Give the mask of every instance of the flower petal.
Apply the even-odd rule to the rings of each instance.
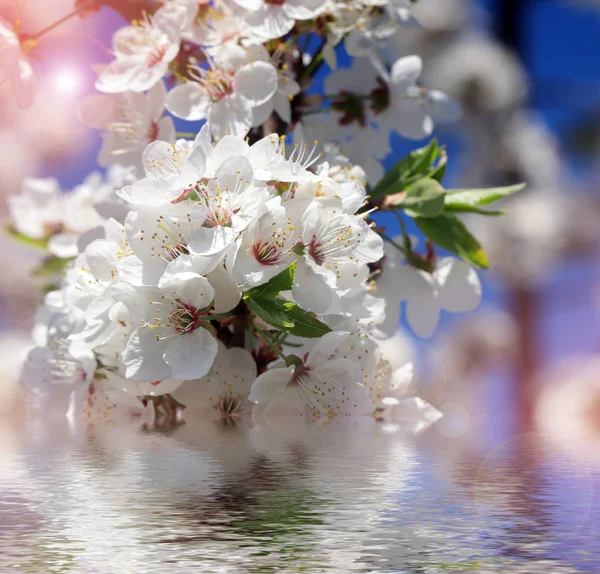
[[[235,91],[256,106],[264,103],[270,99],[277,89],[278,83],[277,71],[273,65],[267,62],[259,61],[255,61],[241,67],[235,74],[233,78]]]
[[[189,380],[203,377],[210,371],[218,350],[217,340],[205,328],[199,328],[195,331],[177,336],[169,341],[163,355],[164,362],[171,367],[172,376],[182,380]]]
[[[476,271],[464,262],[452,257],[448,257],[442,259],[437,265],[435,273],[435,279],[439,286],[439,303],[442,309],[452,312],[464,312],[469,311],[475,308],[479,305],[482,294],[481,284],[477,275]]]
[[[201,120],[206,118],[210,107],[210,100],[207,92],[203,89],[195,82],[190,81],[177,86],[171,90],[166,97],[165,104],[167,110],[175,116],[190,121],[194,121]]]
[[[252,402],[259,404],[268,404],[275,401],[285,392],[287,384],[290,382],[294,371],[292,366],[287,368],[276,368],[269,370],[262,374],[254,381],[248,398]]]

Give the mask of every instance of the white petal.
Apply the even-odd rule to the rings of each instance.
[[[241,95],[255,106],[262,104],[269,100],[273,95],[277,89],[278,83],[277,71],[273,65],[269,63],[261,61],[255,61],[241,67],[235,74],[233,78],[235,91]]]
[[[135,286],[156,286],[162,275],[166,266],[162,260],[143,261],[136,256],[129,256],[118,261],[117,268],[120,278]]]
[[[210,371],[218,350],[217,340],[204,328],[199,328],[195,331],[177,336],[169,341],[163,355],[164,360],[171,368],[172,376],[183,380],[201,378]]]
[[[169,367],[165,363],[162,357],[162,345],[156,341],[156,336],[152,329],[137,328],[131,335],[129,339],[125,350],[123,354],[123,359],[126,369],[125,371],[126,377],[135,381],[150,381],[168,378],[171,373]]]
[[[292,18],[299,20],[305,20],[310,19],[319,13],[325,2],[324,0],[286,0],[284,4],[283,3],[285,13]]]
[[[309,356],[307,362],[307,366],[313,366],[327,362],[339,347],[345,342],[350,333],[333,331],[333,332],[328,333],[314,342],[314,346],[309,352]]]
[[[246,14],[245,19],[254,34],[264,40],[279,38],[291,31],[295,24],[295,20],[286,14],[282,6],[278,6],[270,5],[268,8],[263,5],[259,10]]]
[[[189,303],[198,309],[204,308],[210,305],[214,298],[214,291],[207,279],[195,273],[185,272],[162,279],[159,283],[159,287],[165,294],[172,295],[184,302]]]
[[[48,242],[48,250],[57,257],[62,258],[70,258],[75,257],[79,254],[78,243],[79,236],[75,233],[63,233],[52,236]]]
[[[167,92],[164,82],[161,81],[148,91],[146,97],[148,117],[157,123],[163,114],[165,106],[165,100]]]
[[[255,127],[260,126],[270,117],[273,112],[274,108],[274,102],[272,98],[266,102],[258,106],[254,106],[252,110],[253,116],[252,126]]]
[[[114,60],[105,67],[100,74],[95,84],[96,89],[101,92],[108,93],[117,93],[130,91],[133,79],[136,72],[136,63],[130,59],[126,60]]]
[[[434,125],[431,117],[426,112],[422,106],[412,110],[404,110],[398,109],[389,114],[391,122],[389,127],[409,139],[414,140],[421,140],[431,135]]]
[[[168,94],[166,98],[165,104],[168,111],[177,117],[191,121],[206,119],[210,105],[210,100],[207,93],[196,82],[187,82],[173,88]]]
[[[215,137],[222,137],[226,135],[231,134],[243,137],[246,135],[252,124],[252,105],[244,98],[238,94],[234,93],[211,106],[208,113],[208,120],[211,131]]]
[[[416,56],[408,56],[399,59],[393,64],[390,75],[392,83],[399,88],[404,88],[415,84],[422,72],[422,61],[420,57]]]
[[[277,368],[269,370],[262,374],[254,381],[248,398],[252,402],[259,404],[268,404],[274,402],[285,392],[287,384],[290,382],[294,371],[293,367],[287,368]]]
[[[410,326],[419,337],[426,338],[431,337],[436,327],[439,320],[440,310],[440,305],[435,293],[429,292],[424,292],[410,298],[406,303],[407,319]]]
[[[354,415],[367,415],[372,413],[375,407],[370,399],[368,389],[357,382],[357,377],[362,379],[362,373],[354,361],[347,359],[335,359],[318,366],[310,376],[310,380],[319,395],[317,404],[320,412],[329,417],[341,414]]]
[[[292,117],[292,109],[291,104],[290,97],[278,90],[274,95],[272,101],[272,106],[283,121],[287,123],[291,123]]]
[[[482,292],[481,284],[477,275],[474,269],[464,262],[451,257],[447,257],[442,259],[438,264],[435,273],[435,279],[439,286],[439,302],[442,309],[452,312],[464,312],[469,311],[477,307],[480,303]]]
[[[228,227],[217,226],[210,228],[202,228],[196,231],[189,241],[188,246],[191,252],[195,254],[210,256],[219,255],[224,255],[225,251],[232,246],[235,238],[235,234],[232,228]]]
[[[216,269],[207,275],[207,279],[213,288],[215,293],[213,305],[215,313],[225,313],[235,308],[241,299],[241,292],[236,282],[231,277],[223,265],[218,265]]]
[[[237,5],[246,10],[253,11],[257,10],[263,6],[263,0],[234,0]]]
[[[435,120],[448,123],[456,122],[461,116],[461,109],[458,103],[453,100],[444,93],[438,90],[429,90],[426,97],[429,110]]]
[[[310,266],[303,260],[298,260],[292,291],[295,300],[303,309],[317,313],[325,313],[331,306],[334,300],[333,288],[330,284],[330,278],[331,272],[325,269],[315,265]]]

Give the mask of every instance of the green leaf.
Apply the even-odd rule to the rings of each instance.
[[[440,214],[444,208],[444,197],[445,193],[441,185],[436,180],[425,178],[419,180],[408,187],[404,196],[394,203],[394,206],[405,210],[408,215],[412,217],[434,217]]]
[[[253,313],[272,326],[293,335],[305,338],[318,338],[331,331],[329,327],[317,319],[315,315],[302,309],[295,304],[281,299],[247,299],[246,303]]]
[[[283,306],[288,317],[292,319],[294,323],[294,327],[288,330],[289,333],[303,338],[318,338],[332,331],[328,326],[317,319],[315,314],[304,310],[294,303],[284,301]]]
[[[475,237],[471,234],[463,222],[454,215],[448,213],[444,213],[434,218],[426,218],[418,217],[413,219],[421,231],[432,241],[447,250],[458,255],[467,262],[482,268],[489,268],[489,262],[486,254],[482,247]]]
[[[446,152],[444,148],[440,148],[440,152],[437,165],[434,169],[429,172],[428,177],[432,178],[441,183],[445,174],[447,165],[447,161],[448,157]]]
[[[474,213],[483,215],[488,216],[498,216],[506,214],[505,210],[493,210],[483,209],[475,206],[471,206],[464,204],[452,204],[450,205],[445,205],[444,211],[447,213]]]
[[[8,224],[5,228],[6,233],[14,240],[27,246],[42,251],[47,252],[47,239],[37,239],[31,238],[19,232]]]
[[[274,299],[283,292],[291,290],[294,280],[296,265],[296,260],[287,268],[264,284],[249,290],[244,295],[244,299],[259,299],[263,298],[270,299]]]
[[[512,186],[484,189],[469,189],[447,190],[445,202],[447,208],[452,207],[452,211],[469,211],[468,207],[481,206],[489,204],[516,193],[524,188],[526,184],[518,184]]]
[[[64,259],[51,255],[47,257],[33,270],[32,275],[36,277],[45,277],[60,274],[72,260],[71,258]]]
[[[378,199],[387,195],[403,191],[409,184],[428,175],[432,171],[431,167],[435,162],[443,153],[443,149],[439,147],[437,141],[435,139],[426,146],[412,152],[407,156],[396,163],[384,176],[371,192],[372,199]]]

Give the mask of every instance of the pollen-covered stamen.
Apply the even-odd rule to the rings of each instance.
[[[307,251],[310,257],[319,265],[323,265],[329,260],[350,255],[360,242],[359,234],[355,234],[351,226],[347,225],[341,225],[327,229],[321,229],[322,233],[313,233],[312,237],[306,246]]]
[[[131,105],[125,103],[116,108],[116,116],[115,121],[109,123],[106,127],[106,129],[113,132],[125,146],[122,150],[115,150],[115,153],[126,153],[132,145],[144,145],[157,139],[159,130],[157,122],[152,122],[148,126],[148,121],[140,110]]]
[[[156,221],[158,230],[153,233],[151,237],[152,245],[151,250],[152,256],[157,257],[168,263],[176,259],[182,255],[190,255],[187,242],[187,236],[191,231],[185,227],[186,220],[176,221],[172,220],[163,216],[159,216]],[[187,223],[190,224],[190,216],[188,215]]]
[[[189,73],[190,77],[197,81],[201,88],[206,92],[212,103],[217,103],[232,93],[234,89],[233,80],[233,74],[228,71],[221,68],[217,67],[210,55],[206,54],[206,59],[209,65],[208,69],[203,68],[196,66],[189,66]]]
[[[176,299],[176,306],[169,316],[169,323],[174,328],[177,333],[182,334],[193,332],[201,326],[203,316],[200,310],[197,309],[191,305]]]
[[[318,141],[314,141],[313,147],[309,149],[308,145],[303,143],[301,144],[296,144],[289,158],[289,161],[306,169],[310,168],[312,164],[319,160],[323,153],[317,151]]]
[[[264,224],[260,231],[253,242],[248,249],[249,254],[260,264],[266,266],[276,265],[282,262],[290,253],[293,247],[294,236],[293,233],[295,229],[291,222],[290,218],[286,218],[284,223],[279,225],[274,221]]]
[[[165,176],[170,176],[181,173],[181,170],[189,154],[189,149],[178,147],[176,143],[169,146],[169,154],[157,159],[153,158],[146,162],[146,170],[158,179]]]
[[[167,252],[167,258],[171,261],[177,258],[181,255],[189,255],[190,252],[186,243],[184,242],[179,242]]]
[[[228,208],[223,206],[217,205],[212,208],[209,214],[204,221],[203,226],[206,227],[211,228],[219,226],[223,227],[227,227],[231,226],[232,218],[232,212]]]
[[[168,38],[164,32],[154,26],[151,16],[145,13],[142,21],[134,20],[132,24],[136,31],[136,34],[132,35],[128,38],[128,43],[130,51],[136,53],[141,49],[146,52],[146,63],[149,68],[154,67],[162,62],[169,49]]]

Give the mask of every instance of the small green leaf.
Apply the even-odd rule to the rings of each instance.
[[[518,184],[512,186],[484,189],[469,189],[447,190],[445,202],[447,208],[451,207],[455,211],[469,211],[467,207],[481,206],[489,204],[516,193],[524,188],[526,184]]]
[[[295,304],[281,299],[247,299],[246,303],[253,313],[272,326],[293,335],[305,338],[318,338],[331,331],[329,327],[317,319],[315,315],[302,309]]]
[[[5,228],[6,233],[14,240],[27,246],[32,248],[46,252],[48,251],[47,246],[47,239],[37,239],[31,238],[19,232],[8,224]]]
[[[447,161],[448,157],[446,152],[444,148],[440,148],[440,152],[437,165],[434,169],[429,172],[428,177],[432,178],[441,183],[445,174],[447,165]]]
[[[280,303],[280,301],[272,299],[247,299],[246,304],[254,314],[272,326],[279,329],[287,331],[288,329],[293,328],[294,324],[286,315]]]
[[[487,216],[498,216],[506,214],[505,210],[489,210],[480,208],[475,206],[471,206],[464,204],[452,204],[450,205],[445,205],[444,211],[447,213],[474,213]]]
[[[413,219],[421,231],[432,241],[447,250],[458,255],[467,262],[482,268],[489,268],[489,262],[486,254],[482,247],[475,237],[471,234],[463,222],[454,215],[449,213],[444,213],[434,218],[428,218],[418,217]]]
[[[244,295],[244,299],[259,299],[263,298],[270,299],[274,299],[283,292],[291,290],[294,280],[296,265],[296,260],[287,268],[264,284],[249,290]]]
[[[379,199],[387,195],[401,192],[409,185],[417,180],[427,176],[432,170],[433,165],[443,153],[443,149],[439,147],[437,141],[435,139],[426,146],[412,152],[407,156],[396,163],[385,175],[375,187],[370,194],[373,199]]]
[[[444,208],[444,197],[445,193],[441,185],[436,180],[425,178],[419,180],[408,187],[404,196],[399,201],[394,203],[394,206],[405,210],[407,214],[412,217],[434,217],[440,214]]]
[[[292,318],[295,326],[287,331],[293,335],[304,338],[318,338],[332,331],[328,326],[317,319],[315,314],[304,310],[294,303],[284,301],[283,306],[288,317]]]
[[[65,259],[51,255],[47,257],[33,270],[32,275],[36,277],[45,277],[60,274],[72,260],[71,258]]]

